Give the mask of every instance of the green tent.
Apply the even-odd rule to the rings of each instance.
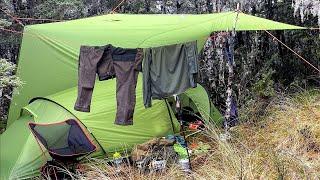
[[[137,102],[134,117],[134,126],[120,127],[113,124],[116,106],[115,101],[115,80],[97,82],[94,91],[91,113],[83,113],[74,111],[73,106],[76,96],[78,57],[80,45],[100,45],[111,44],[122,47],[131,48],[141,47],[142,48],[173,44],[197,40],[199,49],[211,32],[231,30],[236,22],[236,30],[271,30],[294,29],[305,29],[300,27],[272,21],[240,13],[232,12],[221,13],[200,15],[134,15],[112,14],[76,20],[54,23],[26,26],[24,30],[24,34],[20,51],[17,75],[21,77],[25,84],[13,98],[10,108],[7,130],[0,137],[0,179],[24,179],[33,177],[39,173],[39,168],[45,161],[37,144],[27,127],[27,123],[31,121],[42,123],[50,123],[64,120],[68,118],[78,118],[89,130],[103,149],[109,153],[143,142],[153,137],[165,136],[179,130],[178,125],[165,101],[154,101],[152,108],[144,109],[142,101],[141,79],[139,79],[137,90]],[[221,119],[221,115],[212,106],[204,89],[199,85],[198,88],[188,90],[185,94],[186,101],[191,102],[192,106],[197,108],[201,115],[207,119],[211,116],[215,120]]]
[[[73,110],[74,103],[77,95],[77,88],[74,87],[43,98],[35,98],[31,100],[30,104],[23,108],[19,119],[14,122],[0,137],[0,141],[1,179],[24,179],[32,177],[39,173],[39,169],[48,159],[49,155],[43,156],[41,150],[31,132],[27,126],[29,122],[44,123],[49,123],[62,121],[71,118],[79,118],[93,135],[92,140],[96,140],[96,146],[104,149],[110,157],[115,151],[121,152],[128,150],[135,144],[144,142],[154,137],[161,137],[169,134],[173,134],[179,131],[179,124],[167,102],[158,100],[153,101],[153,106],[145,110],[142,98],[142,80],[140,77],[137,87],[137,103],[135,108],[134,121],[134,126],[119,126],[114,124],[116,107],[116,98],[115,91],[116,79],[98,82],[97,81],[93,95],[93,100],[90,113],[84,113]],[[199,85],[197,88],[190,89],[183,94],[186,106],[197,107],[194,109],[202,114],[210,114],[210,101],[204,88]],[[221,117],[218,111],[211,111],[216,117]],[[94,155],[100,155],[101,151],[99,151]]]

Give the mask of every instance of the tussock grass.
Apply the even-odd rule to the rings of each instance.
[[[220,130],[212,124],[207,125],[206,130],[198,136],[188,139],[191,141],[202,141],[208,143],[211,147],[208,153],[203,154],[192,157],[193,172],[190,174],[184,174],[177,165],[174,165],[163,172],[153,173],[142,173],[136,168],[129,165],[124,165],[118,173],[115,168],[107,164],[106,160],[92,159],[90,163],[83,164],[81,172],[74,175],[75,179],[124,179],[128,180],[145,179],[244,179],[320,179],[320,91],[314,90],[291,96],[280,95],[269,104],[265,109],[266,113],[259,121],[253,124],[251,120],[246,120],[240,125],[230,130],[231,136],[231,141],[221,141],[219,137]]]

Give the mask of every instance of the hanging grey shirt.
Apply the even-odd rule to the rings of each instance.
[[[197,74],[198,70],[198,66],[197,41],[186,43],[145,49],[144,55],[143,68],[143,94],[144,104],[146,108],[152,106],[151,99],[163,99],[171,96],[175,94],[181,94],[189,88],[196,87],[195,75]]]

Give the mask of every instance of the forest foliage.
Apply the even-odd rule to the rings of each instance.
[[[240,10],[246,13],[286,23],[308,27],[319,27],[320,23],[320,0],[314,0],[206,0],[92,0],[2,0],[0,3],[0,32],[0,58],[6,59],[13,64],[17,63],[22,34],[17,32],[22,32],[24,25],[53,22],[50,20],[68,20],[111,13],[114,10],[119,13],[140,13],[151,14],[158,13],[167,14],[184,13],[191,14],[210,13],[234,10],[240,2]],[[235,75],[233,85],[233,89],[238,103],[241,107],[253,99],[260,98],[267,99],[275,95],[276,92],[283,91],[291,91],[290,86],[292,85],[304,87],[319,86],[320,84],[319,73],[303,62],[291,52],[265,33],[256,31],[258,32],[238,32],[236,36],[235,49]],[[279,39],[308,60],[317,67],[320,67],[320,41],[319,30],[297,30],[295,31],[273,31],[272,33]],[[2,92],[0,104],[3,108],[0,119],[5,120],[6,118],[13,87],[22,84],[17,80],[17,84],[9,88],[0,87]],[[224,88],[216,90],[210,89],[210,84],[202,82],[211,93],[211,97],[220,108],[220,110],[224,110],[223,102],[226,93]],[[3,28],[13,30],[12,32],[4,31]],[[44,19],[42,20],[22,19],[24,18]],[[224,72],[227,78],[227,71]]]
[[[19,77],[15,76],[16,65],[4,59],[0,59],[0,105],[1,103],[0,110],[1,118],[6,120],[7,116],[7,112],[9,107],[8,104],[6,104],[4,100],[7,99],[7,100],[11,100],[12,93],[13,93],[15,89],[19,87],[23,84]],[[5,128],[5,123],[2,121],[0,121],[0,131]]]

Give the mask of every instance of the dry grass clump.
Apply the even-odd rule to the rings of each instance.
[[[240,145],[235,146],[249,149],[248,153],[241,153],[247,158],[250,154],[253,159],[251,166],[256,165],[255,169],[260,169],[261,172],[266,172],[266,177],[272,178],[301,179],[320,179],[320,92],[316,90],[309,92],[305,92],[293,97],[285,97],[281,96],[272,102],[269,107],[267,116],[255,126],[244,124],[236,128],[232,133],[238,137],[234,140],[242,143],[235,143]],[[255,170],[252,170],[253,175]],[[261,160],[259,164],[259,159]]]
[[[205,142],[211,146],[209,152],[192,157],[193,172],[189,174],[184,174],[177,165],[173,165],[162,172],[144,173],[140,172],[137,168],[127,165],[122,166],[120,172],[118,172],[104,160],[92,159],[91,162],[83,165],[84,169],[74,177],[77,179],[127,179],[202,179],[320,179],[320,92],[315,90],[291,97],[286,97],[282,96],[271,102],[266,110],[268,115],[254,124],[250,123],[244,123],[234,128],[230,131],[231,135],[231,140],[227,141],[223,141],[219,138],[221,131],[210,123],[203,133],[188,140],[192,141],[201,141]]]
[[[106,161],[99,160],[95,159],[92,159],[90,163],[86,164],[85,168],[83,172],[79,177],[79,173],[78,175],[79,179],[93,180],[98,179],[126,180],[147,179],[155,180],[160,179],[171,179],[168,177],[177,177],[177,179],[180,175],[182,178],[183,173],[179,171],[178,167],[177,166],[173,166],[161,172],[156,172],[144,173],[140,172],[137,168],[132,166],[133,165],[126,164],[122,164],[122,166],[118,169],[106,163]]]

